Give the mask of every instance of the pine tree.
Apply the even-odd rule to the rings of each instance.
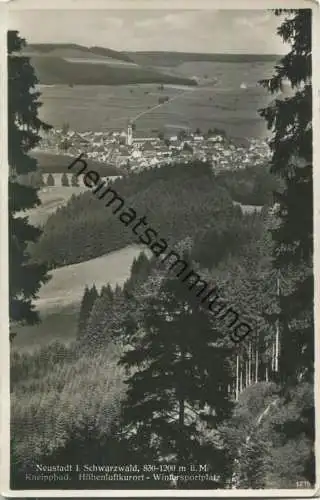
[[[74,187],[78,187],[79,185],[79,183],[77,175],[73,174],[71,178],[71,185]]]
[[[152,268],[152,264],[144,252],[141,252],[138,257],[133,259],[130,271],[130,276],[124,285],[124,290],[130,293],[138,283],[145,281]]]
[[[52,174],[50,173],[49,172],[47,179],[47,186],[54,186],[55,184],[54,178]]]
[[[123,331],[127,326],[132,324],[132,318],[140,314],[139,305],[135,299],[135,294],[129,294],[116,285],[114,292],[109,285],[103,288],[100,295],[95,301],[87,321],[85,332],[83,339],[86,345],[94,350],[106,345],[111,341],[115,343],[121,344]]]
[[[61,185],[65,187],[68,187],[69,186],[69,182],[67,174],[64,172],[61,177]]]
[[[109,283],[105,286],[102,286],[101,290],[100,297],[104,296],[109,298],[111,301],[113,298],[113,291]]]
[[[41,130],[48,131],[51,127],[43,122],[38,118],[38,108],[42,105],[38,100],[40,93],[33,90],[38,82],[28,57],[24,57],[19,53],[26,44],[25,40],[20,38],[17,31],[8,31],[8,38],[8,155],[10,168],[9,173],[9,273],[10,319],[14,322],[25,322],[31,324],[40,320],[32,302],[41,286],[48,278],[46,265],[31,263],[28,251],[28,244],[37,242],[42,230],[31,225],[26,217],[17,217],[15,212],[27,210],[39,205],[40,201],[37,194],[37,188],[25,185],[18,181],[20,177],[37,171],[37,159],[28,156],[28,152],[38,144],[41,138],[39,134]]]
[[[44,185],[42,173],[38,170],[34,172],[31,172],[28,177],[30,178],[29,179],[28,185],[29,185],[36,188],[37,189],[41,188]]]
[[[281,347],[279,368],[280,378],[289,399],[289,391],[303,381],[307,381],[313,384],[314,360],[313,293],[313,226],[312,153],[312,94],[311,25],[312,13],[311,9],[287,10],[277,10],[275,15],[284,15],[284,19],[278,31],[284,42],[290,44],[291,51],[281,59],[272,78],[261,82],[273,95],[281,90],[285,79],[290,81],[292,91],[289,97],[276,99],[265,109],[261,110],[262,115],[266,120],[269,128],[274,133],[270,144],[272,151],[271,172],[284,179],[285,188],[276,194],[275,200],[279,205],[279,224],[272,232],[274,244],[274,267],[285,276],[291,276],[291,289],[282,294],[279,302],[280,312],[279,318]],[[314,441],[314,412],[308,408],[308,416],[304,429],[299,429]],[[314,482],[314,465],[311,459],[306,468],[307,479]]]
[[[39,181],[39,186],[40,188],[44,187],[45,184],[44,181],[43,175],[40,171],[39,174],[40,172]]]
[[[141,460],[169,461],[176,464],[207,463],[212,465],[211,472],[221,477],[222,472],[226,465],[224,453],[215,432],[217,426],[229,413],[232,404],[228,401],[227,387],[231,379],[226,358],[227,350],[217,346],[219,334],[212,324],[212,318],[209,313],[199,308],[197,300],[179,279],[170,277],[164,279],[157,295],[150,298],[140,318],[140,322],[128,324],[124,337],[129,347],[119,362],[133,372],[126,381],[128,389],[123,411],[123,434],[133,452],[137,453]]]
[[[95,302],[99,295],[94,284],[92,288],[87,287],[86,285],[80,308],[79,316],[78,331],[78,339],[84,336],[86,332],[87,323],[91,312]]]
[[[62,125],[61,135],[62,135],[60,143],[60,149],[63,151],[67,151],[70,147],[71,145],[70,140],[68,137],[68,133],[70,129],[70,127],[69,123],[65,122]]]
[[[94,347],[100,347],[105,344],[110,340],[111,334],[106,338],[102,335],[107,328],[110,321],[110,317],[112,313],[111,309],[113,304],[113,292],[109,284],[106,286],[102,287],[100,296],[96,299],[90,312],[89,317],[87,321],[85,337],[88,342]]]

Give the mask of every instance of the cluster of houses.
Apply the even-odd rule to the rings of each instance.
[[[156,137],[133,137],[132,126],[128,125],[127,131],[94,132],[90,131],[86,132],[64,131],[60,129],[53,129],[44,136],[40,144],[40,149],[50,152],[69,155],[74,158],[83,152],[89,158],[116,167],[124,167],[130,172],[135,172],[164,165],[173,164],[178,162],[183,163],[193,160],[209,162],[214,170],[233,170],[265,163],[269,156],[270,152],[266,142],[254,139],[248,139],[246,146],[237,144],[219,133],[209,133],[205,135],[199,133],[187,133],[183,131],[177,135],[166,138],[160,134]]]

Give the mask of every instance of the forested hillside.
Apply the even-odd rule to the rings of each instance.
[[[233,246],[239,246],[248,243],[253,236],[248,229],[246,236],[238,236],[237,218],[241,218],[241,208],[232,205],[233,201],[262,206],[271,207],[273,202],[273,192],[280,182],[261,167],[249,168],[242,170],[223,173],[217,175],[213,173],[209,164],[195,162],[190,164],[179,164],[141,172],[118,179],[113,183],[113,189],[124,199],[125,207],[134,209],[139,217],[145,216],[149,226],[157,232],[159,236],[171,244],[187,236],[200,239],[204,243],[214,232],[215,237],[233,239]],[[45,260],[53,267],[79,262],[102,255],[131,243],[139,242],[138,236],[133,233],[131,228],[125,226],[113,212],[114,206],[106,207],[104,201],[97,199],[88,189],[88,192],[71,198],[68,204],[52,215],[48,220],[41,239],[33,249],[33,256],[38,261]],[[224,251],[210,245],[206,252],[214,252]]]
[[[101,290],[85,289],[80,311],[77,342],[67,349],[57,344],[32,355],[14,353],[12,360],[12,378],[14,386],[13,411],[13,425],[16,430],[13,448],[16,484],[24,485],[23,475],[29,468],[37,446],[36,459],[43,463],[58,464],[61,459],[84,464],[94,460],[108,464],[157,462],[162,455],[173,461],[188,455],[192,447],[194,460],[205,460],[216,479],[192,484],[193,488],[239,487],[248,488],[295,487],[297,481],[309,480],[305,472],[305,464],[312,451],[312,441],[307,437],[283,439],[281,428],[293,418],[304,420],[304,412],[312,407],[312,392],[308,386],[302,384],[288,407],[277,382],[276,355],[276,321],[271,327],[265,317],[276,310],[277,298],[276,280],[270,256],[272,241],[265,231],[275,221],[267,214],[242,215],[239,211],[213,228],[206,242],[188,237],[180,241],[174,248],[183,255],[188,255],[193,267],[208,281],[218,284],[223,296],[255,327],[253,334],[237,347],[229,340],[228,331],[219,318],[200,309],[192,294],[170,270],[155,258],[148,259],[143,253],[133,263],[130,278],[123,288],[112,289],[107,283]],[[182,386],[186,401],[183,422],[184,446],[191,439],[193,444],[182,452],[179,447],[169,455],[164,438],[171,432],[174,443],[176,429],[168,427],[165,414],[159,425],[155,448],[146,447],[145,441],[131,440],[129,431],[132,420],[144,413],[152,423],[157,409],[147,403],[154,393],[162,406],[164,385],[171,388],[179,372],[175,372],[172,356],[182,345],[189,364],[185,369],[191,378],[185,379]],[[144,483],[129,482],[131,488],[167,488],[170,484],[149,481]],[[201,409],[204,402],[217,410],[218,419]],[[225,235],[237,228],[238,245],[232,238],[221,238],[221,228]],[[24,391],[25,381],[33,377],[32,397]],[[174,415],[178,403],[172,392],[169,401]],[[35,422],[49,421],[53,423],[33,431]],[[163,362],[168,364],[168,376],[157,379],[163,372]],[[109,486],[123,488],[123,482],[112,481]],[[131,365],[138,366],[144,361],[136,377]],[[47,397],[43,398],[43,381],[45,377]],[[29,429],[28,437],[20,430],[22,425]],[[130,400],[126,399],[126,386],[129,390]],[[87,481],[84,486],[91,487],[93,483]],[[138,408],[136,417],[131,408]],[[167,320],[162,311],[171,316]],[[215,340],[211,348],[206,344]],[[85,410],[80,402],[85,400]],[[206,379],[200,376],[206,371]]]
[[[164,167],[156,170],[142,172],[122,179],[117,179],[113,185],[114,190],[125,200],[125,207],[134,209],[140,218],[145,216],[150,227],[171,244],[189,235],[193,236],[199,231],[208,228],[220,218],[227,218],[229,214],[239,212],[240,208],[234,208],[231,199],[226,190],[216,185],[210,168],[207,164],[195,163],[188,165],[180,165]],[[89,191],[81,196],[71,198],[68,204],[60,209],[48,219],[39,243],[33,249],[34,259],[48,261],[51,267],[83,261],[122,247],[133,242],[140,242],[130,227],[126,227],[113,212],[113,207],[106,207],[104,201],[97,198]]]
[[[265,167],[259,166],[248,166],[242,169],[232,171],[220,172],[217,179],[219,185],[225,187],[234,201],[247,205],[254,205],[258,206],[267,205],[273,205],[274,201],[273,193],[279,189],[281,185],[281,180],[269,172],[269,165],[266,163]]]

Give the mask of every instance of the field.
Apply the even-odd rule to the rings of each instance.
[[[105,58],[107,57],[102,58],[98,56],[95,57],[97,58],[89,58],[87,59],[83,57],[77,57],[79,56],[75,57],[72,57],[64,58],[65,61],[73,63],[78,63],[99,64],[105,64],[113,66],[117,66],[119,65],[127,67],[134,67],[138,65],[136,63],[112,59],[113,58]]]
[[[60,57],[64,59],[69,57],[85,59],[90,57],[90,61],[95,60],[99,60],[110,59],[118,61],[122,61],[132,63],[133,61],[125,53],[102,47],[92,46],[94,47],[88,47],[77,44],[63,43],[55,44],[57,43],[45,43],[41,44],[28,44],[23,50],[23,54],[29,56],[40,55],[44,55],[47,57]]]
[[[14,346],[21,349],[33,350],[38,347],[43,346],[54,340],[69,342],[75,339],[79,306],[86,285],[91,286],[95,284],[98,290],[109,282],[111,286],[123,283],[128,278],[131,265],[133,260],[141,251],[139,247],[131,246],[92,260],[59,268],[51,272],[52,279],[40,289],[39,297],[35,302],[42,321],[38,326],[26,326],[16,329],[18,334],[14,341]]]
[[[149,68],[127,63],[120,64],[107,59],[99,64],[99,60],[95,60],[96,64],[89,63],[84,59],[71,57],[72,62],[67,58],[49,56],[37,55],[31,57],[31,63],[35,69],[36,74],[40,82],[44,84],[85,85],[115,85],[143,83],[174,83],[186,85],[196,85],[196,82],[188,78],[179,75],[175,76],[158,71],[156,68]],[[109,65],[103,63],[109,61]]]
[[[194,130],[198,127],[204,131],[214,127],[223,128],[232,137],[261,137],[267,134],[265,123],[258,114],[258,109],[270,102],[266,91],[257,85],[258,80],[270,76],[273,62],[230,63],[212,62],[186,62],[173,69],[169,72],[201,79],[201,86],[187,90],[175,85],[164,85],[164,91],[159,90],[159,84],[108,86],[76,86],[72,88],[65,86],[40,87],[42,94],[41,99],[44,104],[40,110],[41,117],[56,127],[61,127],[63,122],[69,122],[71,129],[82,131],[91,130],[95,131],[118,130],[126,128],[128,119],[134,119],[139,113],[147,112],[135,122],[136,128],[135,135],[142,136],[156,134],[159,129],[170,135],[183,128],[189,128]],[[153,111],[146,112],[157,104],[160,96],[178,97],[174,100]],[[244,82],[248,86],[241,90],[240,86]],[[216,84],[209,82],[214,79],[218,80]]]
[[[23,213],[29,216],[29,220],[31,224],[39,226],[43,226],[50,215],[56,211],[60,207],[66,204],[67,202],[73,194],[77,195],[85,191],[88,188],[82,187],[67,187],[56,186],[52,187],[48,187],[44,188],[39,191],[39,197],[41,201],[41,207],[36,207]],[[56,177],[60,177],[59,173]],[[23,215],[21,213],[17,215]]]
[[[71,162],[75,160],[75,156],[65,154],[53,153],[46,153],[42,151],[33,151],[32,156],[37,159],[39,167],[43,173],[63,173],[68,172],[68,168]],[[123,171],[121,168],[118,168],[96,161],[87,158],[86,161],[89,169],[97,171],[101,176],[113,176],[122,175]]]

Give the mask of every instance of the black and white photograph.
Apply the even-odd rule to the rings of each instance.
[[[117,6],[70,8],[66,6],[24,9],[14,2],[7,6],[6,51],[7,119],[7,213],[8,297],[1,305],[8,308],[8,325],[1,325],[8,340],[8,451],[3,467],[7,467],[8,484],[1,490],[14,497],[64,495],[83,496],[90,491],[104,498],[116,496],[163,495],[216,496],[229,490],[231,496],[254,496],[260,491],[291,492],[292,496],[314,496],[317,490],[315,431],[315,363],[313,167],[314,92],[313,37],[319,7],[306,2],[295,8],[252,8],[218,8],[193,5],[186,8],[154,7]]]

